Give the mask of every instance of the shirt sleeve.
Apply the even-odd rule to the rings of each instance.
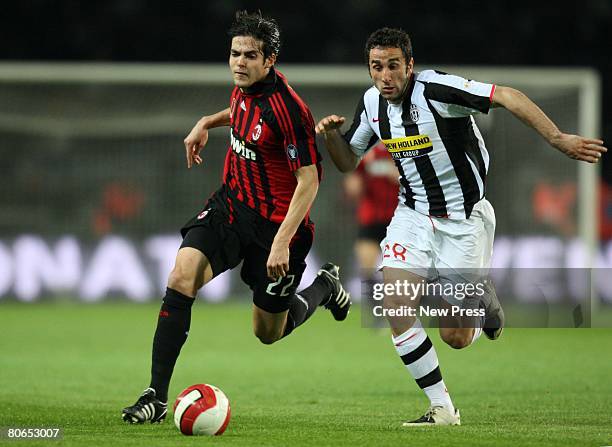
[[[447,118],[453,118],[464,117],[481,113],[488,113],[491,106],[493,94],[495,90],[495,85],[466,79],[458,76],[437,72],[431,78],[424,82],[424,96],[441,116]]]
[[[291,171],[294,171],[302,167],[318,163],[321,159],[317,149],[316,142],[314,124],[314,120],[310,111],[303,102],[299,103],[289,94],[279,94],[277,93],[270,98],[270,102],[282,134],[283,142],[288,164]]]
[[[356,109],[352,125],[349,129],[343,136],[345,140],[349,145],[351,149],[357,156],[361,157],[371,147],[378,141],[378,136],[377,136],[369,123],[366,109],[365,108],[364,97],[362,96]]]

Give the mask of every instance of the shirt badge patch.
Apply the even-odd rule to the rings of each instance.
[[[286,149],[287,150],[287,154],[290,160],[294,161],[297,160],[298,156],[298,151],[295,145],[291,144],[289,144]]]
[[[257,124],[254,129],[252,135],[252,140],[253,142],[257,141],[260,137],[262,132],[262,128],[261,124]]]
[[[203,211],[197,216],[198,221],[204,218],[209,213],[210,209],[207,209]]]
[[[409,111],[412,122],[416,123],[419,119],[419,115],[418,106],[415,104],[411,104],[410,107]]]

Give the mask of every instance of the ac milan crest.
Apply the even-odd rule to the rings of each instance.
[[[261,124],[257,124],[254,129],[252,135],[252,140],[253,142],[257,141],[260,137],[262,132],[262,128]]]

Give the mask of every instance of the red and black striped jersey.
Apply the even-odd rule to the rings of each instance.
[[[385,146],[380,141],[365,154],[355,171],[361,178],[363,183],[363,192],[358,202],[357,215],[358,222],[362,225],[384,224],[388,225],[392,218],[398,203],[398,182],[391,179],[390,171],[394,175],[399,176],[392,159]]]
[[[230,145],[226,156],[224,170],[224,183],[229,190],[231,197],[243,203],[267,219],[278,223],[282,222],[286,215],[297,184],[294,172],[301,167],[316,164],[321,179],[321,156],[317,149],[315,139],[314,120],[307,105],[288,84],[284,75],[272,68],[265,79],[246,89],[234,88],[230,101]]]

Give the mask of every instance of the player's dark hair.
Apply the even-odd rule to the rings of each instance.
[[[375,47],[388,48],[400,48],[408,64],[412,56],[412,46],[410,37],[406,32],[401,29],[391,28],[384,27],[373,32],[368,38],[365,47],[365,61],[368,66],[370,50]]]
[[[264,17],[260,11],[251,14],[244,10],[236,12],[235,18],[228,32],[229,36],[233,38],[237,36],[250,36],[262,42],[262,50],[264,58],[268,58],[272,53],[278,56],[281,44],[280,30],[276,21],[272,18]]]

